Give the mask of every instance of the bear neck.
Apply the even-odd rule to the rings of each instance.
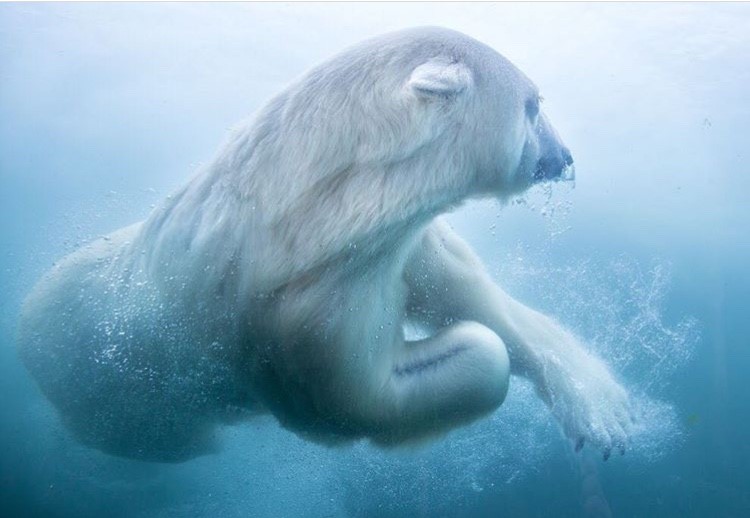
[[[456,173],[450,156],[436,161],[434,156],[419,156],[387,165],[354,165],[340,174],[324,179],[291,201],[287,208],[271,224],[270,228],[277,244],[290,261],[291,277],[328,262],[344,260],[356,271],[379,267],[383,261],[402,261],[410,249],[409,244],[434,217],[450,210],[466,197],[466,190],[455,179]]]

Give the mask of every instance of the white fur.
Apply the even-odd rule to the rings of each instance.
[[[562,144],[541,115],[529,114],[528,104],[539,98],[535,86],[503,57],[475,40],[445,29],[426,28],[397,32],[362,43],[310,71],[275,98],[248,123],[236,130],[210,165],[141,223],[125,228],[68,256],[41,280],[24,305],[19,342],[23,359],[66,423],[83,442],[115,454],[158,460],[183,460],[213,449],[213,427],[259,412],[272,412],[284,425],[312,439],[330,442],[366,437],[382,444],[394,444],[434,435],[484,415],[503,403],[511,369],[531,378],[570,436],[586,438],[605,449],[625,443],[631,418],[626,394],[602,363],[550,319],[522,305],[497,288],[467,245],[436,217],[472,196],[506,197],[530,186],[540,157],[560,155]],[[406,342],[402,328],[409,321],[433,331],[422,341]]]

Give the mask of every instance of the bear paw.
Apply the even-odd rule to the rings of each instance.
[[[596,357],[585,356],[574,362],[553,357],[546,362],[542,382],[537,384],[537,389],[560,423],[566,435],[575,442],[575,450],[579,451],[585,444],[589,444],[601,450],[605,461],[610,457],[612,451],[616,450],[623,454],[628,447],[634,428],[636,417],[634,408],[627,392],[614,378],[605,364]]]

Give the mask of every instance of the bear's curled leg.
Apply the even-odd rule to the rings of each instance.
[[[405,279],[409,289],[408,317],[430,327],[437,328],[453,320],[469,320],[481,323],[501,337],[507,347],[514,373],[527,377],[533,382],[540,397],[549,407],[578,449],[586,443],[599,448],[606,460],[614,448],[624,452],[634,431],[636,411],[627,392],[603,361],[584,347],[580,340],[551,318],[516,301],[495,284],[475,253],[445,222],[438,218],[426,231],[420,244],[411,256],[406,268]]]
[[[456,323],[423,340],[403,343],[395,353],[393,365],[383,393],[385,415],[381,416],[379,429],[373,435],[374,441],[382,444],[397,443],[442,432],[491,412],[503,402],[508,388],[510,368],[507,352],[502,340],[488,328],[475,322],[466,321]]]

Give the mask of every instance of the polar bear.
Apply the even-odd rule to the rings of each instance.
[[[505,400],[511,372],[529,378],[568,434],[580,448],[585,440],[608,453],[627,444],[634,419],[628,395],[605,364],[551,318],[522,305],[495,284],[472,249],[439,217],[470,198],[508,198],[536,183],[572,176],[572,157],[540,109],[540,96],[534,84],[497,52],[468,36],[441,28],[417,28],[377,37],[351,48],[308,72],[267,104],[253,119],[237,128],[210,164],[145,220],[100,239],[64,258],[38,283],[23,305],[18,338],[22,360],[78,440],[111,454],[158,461],[181,461],[216,450],[216,425],[237,422],[262,413],[272,413],[282,425],[307,438],[328,444],[366,438],[385,447],[433,437],[492,412]],[[410,323],[427,330],[425,339],[408,340],[403,329]]]

